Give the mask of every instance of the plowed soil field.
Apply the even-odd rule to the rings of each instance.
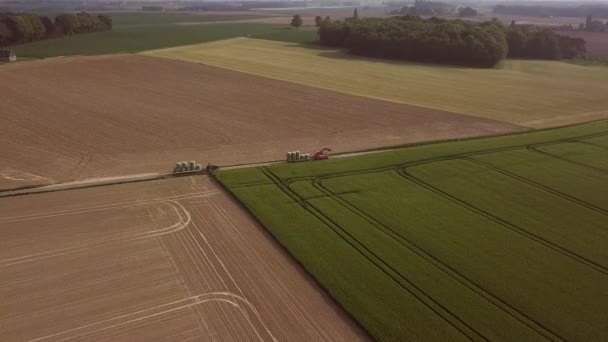
[[[205,176],[197,176],[0,199],[0,327],[0,341],[96,340],[103,341],[199,340],[208,341],[347,341],[366,340],[367,336],[311,279],[269,235],[266,231]]]
[[[74,180],[153,172],[169,172],[176,161],[193,159],[222,165],[247,163],[282,159],[288,150],[312,152],[323,147],[330,147],[339,152],[429,140],[494,134],[523,130],[517,126],[486,119],[350,95],[193,63],[135,55],[59,58],[0,66],[0,92],[2,99],[0,116],[0,190]]]

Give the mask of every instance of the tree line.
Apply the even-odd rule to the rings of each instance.
[[[331,46],[347,48],[351,53],[367,56],[433,63],[464,65],[479,67],[492,67],[505,57],[549,59],[572,58],[585,53],[585,43],[583,39],[560,36],[551,31],[522,29],[515,26],[507,27],[496,20],[481,23],[461,20],[448,20],[435,18],[425,19],[415,16],[385,18],[375,18],[340,21],[332,21],[328,18],[324,19],[319,26],[319,35],[321,44]]]
[[[559,59],[571,59],[585,56],[586,44],[584,39],[560,35],[547,29],[539,30],[532,28],[513,25],[506,30],[506,36],[509,50],[508,57],[513,58],[538,59],[558,60]]]
[[[600,20],[593,20],[592,16],[588,15],[584,24],[579,24],[579,29],[582,30],[592,32],[608,32],[608,22],[606,23]]]
[[[608,6],[604,5],[593,5],[582,5],[575,7],[557,7],[541,5],[539,6],[517,5],[498,5],[493,8],[493,14],[503,14],[521,16],[529,16],[548,17],[552,16],[567,17],[584,17],[591,14],[601,18],[605,18],[608,17]]]
[[[84,12],[80,13],[66,13],[58,15],[53,19],[46,16],[40,16],[32,14],[24,13],[15,14],[9,13],[4,14],[0,13],[0,46],[4,46],[35,41],[65,35],[103,31],[107,31],[112,29],[112,19],[105,15],[94,15]]]

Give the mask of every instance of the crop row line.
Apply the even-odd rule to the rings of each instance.
[[[426,182],[419,179],[407,172],[407,168],[403,168],[397,172],[404,178],[417,184],[422,187],[439,195],[464,208],[498,224],[508,229],[528,238],[549,248],[563,255],[581,263],[603,274],[608,276],[608,270],[601,265],[594,262],[578,254],[560,246],[544,238],[496,216],[473,205],[446,192]]]
[[[318,189],[332,196],[328,196],[356,215],[360,217],[397,242],[450,277],[467,288],[480,296],[493,305],[538,333],[542,336],[550,340],[559,340],[561,338],[538,322],[517,309],[482,287],[482,286],[435,257],[412,241],[379,220],[373,217],[331,190],[325,186],[320,181],[313,183]]]
[[[595,211],[604,215],[608,215],[608,210],[602,208],[594,205],[585,201],[572,196],[556,189],[543,185],[539,183],[513,173],[502,169],[485,162],[473,158],[465,157],[461,160],[466,160],[475,163],[504,175],[525,183],[550,193],[556,196],[572,202],[576,204],[591,210]]]
[[[362,170],[352,171],[337,172],[330,175],[318,176],[313,176],[295,177],[283,181],[291,184],[292,182],[304,180],[314,180],[318,178],[327,179],[379,172],[398,170],[413,164],[422,164],[440,161],[457,159],[465,157],[517,150],[530,146],[556,144],[566,141],[568,139],[559,139],[533,144],[525,144],[498,148],[472,152],[467,152],[432,158],[428,158],[410,162],[393,164],[380,167],[376,167]],[[584,139],[604,136],[608,135],[608,132],[600,132],[596,133],[583,135],[572,138],[573,139]]]
[[[266,176],[272,180],[278,188],[291,198],[303,208],[322,222],[347,243],[398,285],[410,294],[430,310],[469,339],[474,340],[470,333],[478,334],[478,338],[487,341],[487,339],[450,312],[444,307],[428,296],[391,266],[385,262],[366,246],[353,236],[340,225],[321,211],[318,207],[302,199],[297,193],[290,189],[288,185],[284,184],[280,178],[273,173],[266,167],[261,168]],[[463,327],[459,326],[445,315],[452,317],[470,330],[468,333],[464,331]],[[425,301],[422,297],[428,298],[426,299],[432,303]],[[401,282],[398,278],[402,278]]]
[[[585,144],[596,147],[603,149],[608,150],[608,146],[606,146],[599,144],[587,141],[581,140],[570,140],[568,141],[579,143]]]
[[[344,203],[337,199],[339,198],[344,201],[341,197],[325,187],[320,183],[313,182],[312,185],[321,192],[325,194],[324,198],[330,198],[345,208],[374,226],[374,227],[382,232],[421,257],[426,260],[419,252],[407,245],[408,242],[413,245],[409,240],[401,241],[393,236],[384,231],[370,220],[362,215],[360,215],[354,210]],[[436,301],[435,299],[418,286],[416,285],[403,274],[395,269],[394,267],[389,265],[388,262],[377,256],[384,264],[386,264],[403,279],[413,286],[427,298],[443,308],[449,313],[483,338],[486,339],[482,334],[466,323],[454,313],[444,306]],[[391,229],[387,227],[388,230],[397,235],[399,235]],[[364,245],[361,241],[360,244]],[[423,250],[422,253],[426,253]]]
[[[575,161],[562,157],[537,149],[535,145],[529,145],[525,147],[530,151],[538,153],[557,159],[576,165],[580,167],[591,169],[598,172],[608,175],[608,171],[590,165]]]

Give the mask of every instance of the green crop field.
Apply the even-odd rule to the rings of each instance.
[[[77,35],[35,42],[17,46],[15,49],[19,57],[26,57],[41,58],[72,55],[89,55],[128,52],[135,52],[218,40],[243,36],[266,36],[270,39],[299,42],[309,40],[310,32],[291,32],[286,25],[243,23],[229,23],[203,24],[222,21],[257,18],[261,16],[245,15],[201,15],[185,13],[115,13],[110,15],[113,20],[113,31]]]
[[[495,69],[478,69],[417,64],[356,57],[340,51],[303,45],[255,39],[238,38],[210,43],[151,51],[145,54],[207,64],[342,92],[500,120],[531,127],[548,127],[608,117],[608,67],[587,67],[563,62],[510,60]]]
[[[529,341],[546,340],[601,341],[608,336],[608,170],[608,121],[597,121],[587,124],[506,136],[422,145],[348,158],[219,171],[217,177],[369,333],[380,341],[481,340]]]

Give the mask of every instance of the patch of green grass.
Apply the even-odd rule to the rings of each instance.
[[[608,301],[605,290],[608,286],[608,198],[605,194],[608,183],[608,173],[603,169],[608,149],[589,144],[589,140],[603,142],[608,135],[608,120],[581,125],[507,136],[417,146],[356,157],[316,162],[274,165],[260,168],[218,171],[217,177],[267,228],[371,335],[380,341],[423,340],[599,340],[608,335]]]
[[[302,43],[311,44],[318,43],[319,38],[316,31],[306,30],[300,30],[289,27],[285,27],[285,28],[269,33],[254,35],[250,36],[250,38],[254,38],[273,41],[296,43]]]
[[[545,153],[550,156],[553,156],[565,161],[591,167],[601,172],[608,173],[608,149],[602,147],[591,145],[583,145],[573,142],[565,142],[558,144],[554,144],[538,147],[537,151]]]
[[[579,65],[588,66],[608,66],[608,59],[606,58],[576,58],[578,59],[573,59],[565,60],[566,62]]]
[[[500,120],[531,127],[545,127],[554,125],[551,120],[560,120],[559,125],[569,122],[563,118],[580,115],[588,120],[590,115],[608,117],[608,68],[590,68],[562,62],[546,61],[506,60],[496,69],[483,69],[430,65],[357,57],[339,50],[255,39],[238,38],[225,41],[146,52],[151,55],[207,64],[341,92]],[[569,123],[580,122],[575,119]]]
[[[601,137],[597,137],[581,140],[584,142],[593,144],[601,147],[605,147],[608,148],[608,136],[599,136]]]
[[[20,45],[15,47],[18,56],[23,57],[43,58],[72,55],[92,55],[113,53],[134,52],[206,42],[250,35],[279,35],[287,25],[258,24],[248,23],[222,23],[212,24],[212,22],[255,18],[260,16],[234,15],[205,15],[170,13],[124,13],[120,14],[110,14],[114,22],[113,31],[67,36]]]

